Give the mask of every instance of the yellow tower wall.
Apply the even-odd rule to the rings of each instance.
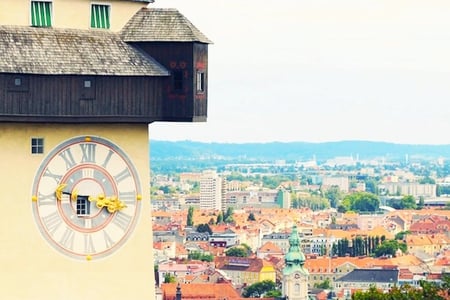
[[[0,206],[3,211],[0,221],[0,275],[2,299],[51,300],[112,299],[155,299],[153,264],[151,216],[149,189],[149,145],[147,124],[134,125],[78,124],[8,124],[0,124],[1,172]],[[133,233],[125,244],[110,256],[97,260],[85,261],[68,258],[51,247],[42,236],[35,222],[32,211],[32,186],[35,174],[45,156],[57,145],[70,138],[84,135],[100,136],[113,142],[125,151],[133,162],[138,172],[143,193],[141,214]],[[44,138],[44,154],[31,154],[30,141],[32,137]]]
[[[79,0],[52,0],[53,14],[52,27],[60,28],[90,29],[90,8],[92,3],[110,5],[111,9],[110,15],[111,25],[110,30],[116,32],[122,29],[128,20],[142,7],[147,7],[148,4],[144,2],[137,2],[118,0],[101,1]],[[30,0],[15,0],[13,1],[0,1],[0,25],[12,25],[31,26],[31,8]]]

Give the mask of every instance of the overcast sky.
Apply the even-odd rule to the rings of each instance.
[[[195,141],[244,143],[248,142],[295,141],[317,142],[349,140],[361,140],[416,144],[450,144],[450,1],[443,0],[227,0],[157,0],[149,6],[176,8],[213,42],[209,47],[209,62],[208,119],[206,123],[155,123],[150,125],[150,138],[160,140],[191,140]]]

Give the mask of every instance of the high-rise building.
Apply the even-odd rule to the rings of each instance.
[[[209,209],[220,210],[222,209],[223,189],[223,180],[215,171],[211,170],[207,170],[202,173],[200,180],[200,209]]]

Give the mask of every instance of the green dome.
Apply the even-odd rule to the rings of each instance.
[[[298,252],[288,252],[285,257],[285,261],[287,265],[288,264],[303,265],[305,261],[305,256],[302,251],[301,253],[300,251]]]

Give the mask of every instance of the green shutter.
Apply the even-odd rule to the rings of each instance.
[[[32,26],[43,27],[51,27],[52,25],[51,21],[52,13],[51,9],[52,7],[52,3],[51,2],[39,1],[32,1],[31,4],[31,24]]]
[[[97,5],[93,4],[91,10],[91,27],[94,28],[101,28],[108,29],[110,28],[109,7],[110,6],[104,5]]]

